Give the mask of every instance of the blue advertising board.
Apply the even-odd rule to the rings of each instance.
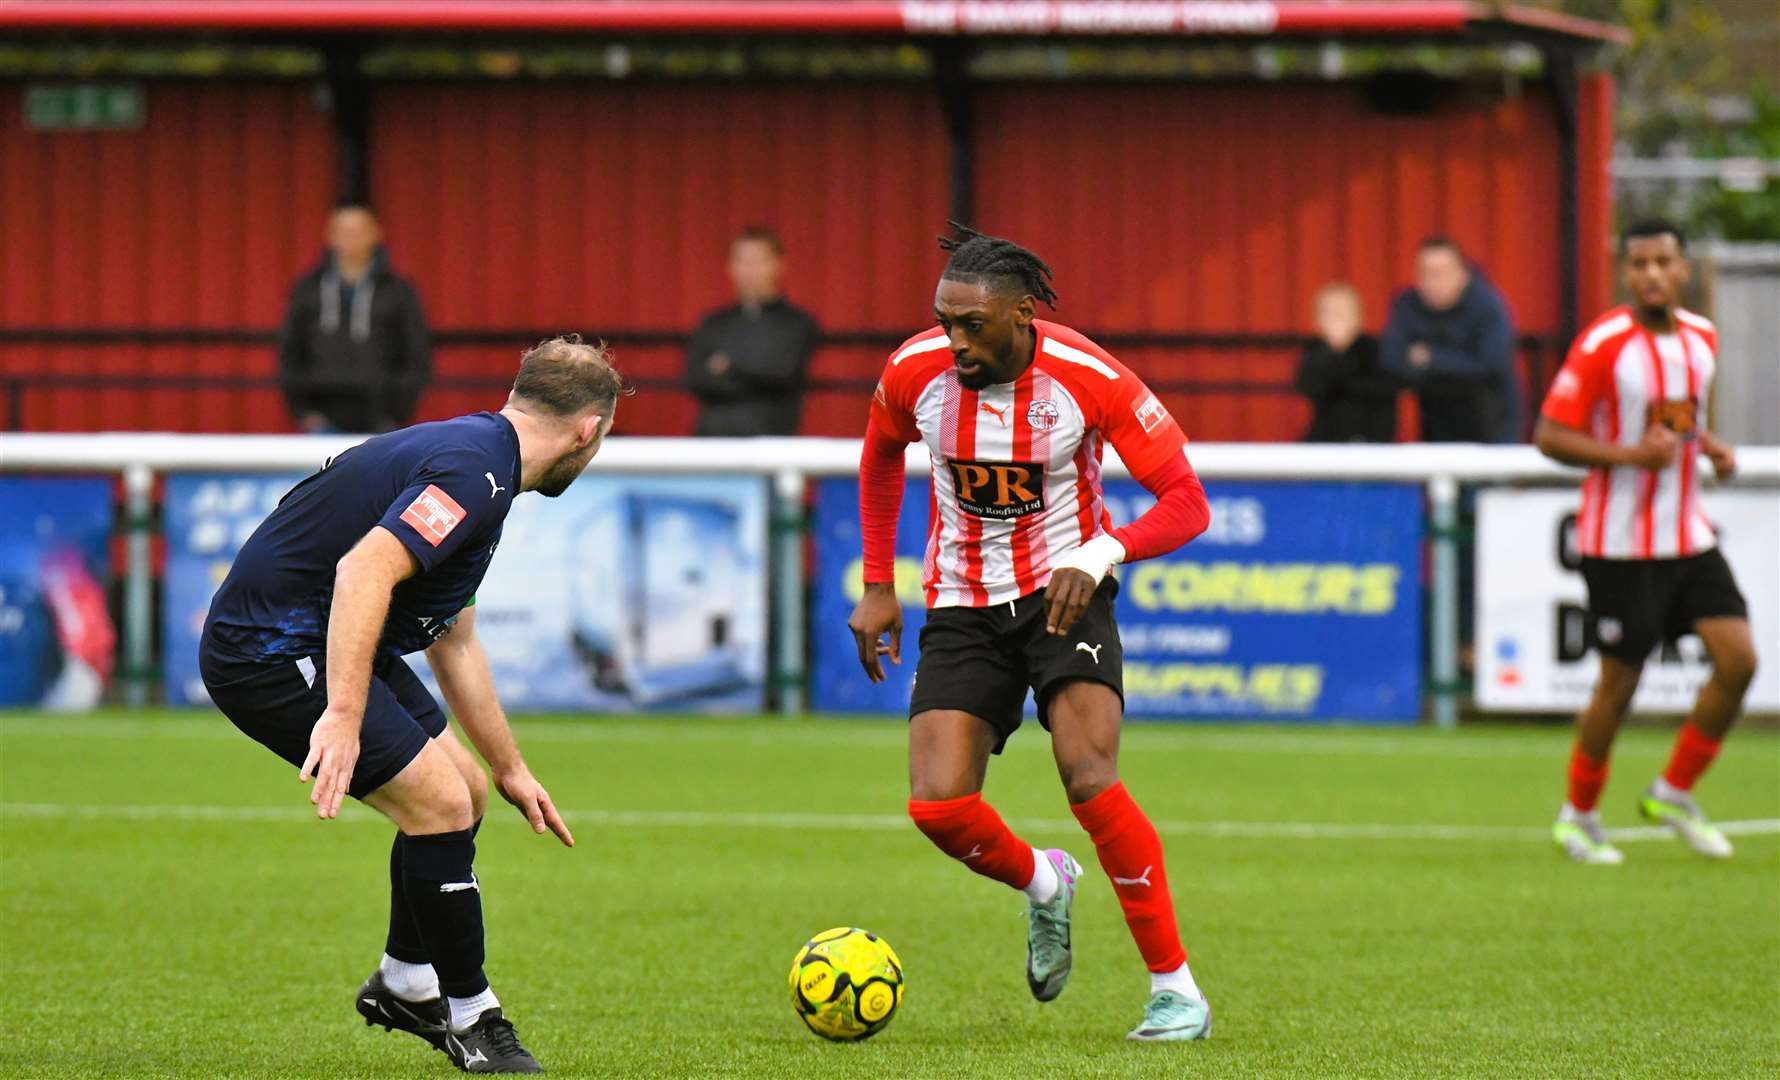
[[[108,548],[114,511],[112,478],[7,476],[0,479],[0,665],[0,706],[32,705],[57,710],[81,710],[97,706],[113,671],[116,637],[106,598],[110,561]]]
[[[207,704],[209,699],[198,670],[198,642],[213,593],[227,574],[237,551],[288,490],[306,474],[176,473],[167,477],[163,505],[163,527],[166,543],[162,599],[162,669],[165,697],[169,704]]]
[[[1219,483],[1211,493],[1212,523],[1206,534],[1169,556],[1121,567],[1117,609],[1124,649],[1127,712],[1133,716],[1413,722],[1420,714],[1422,493],[1418,486],[1368,483]],[[872,685],[862,675],[846,620],[861,590],[856,480],[835,478],[817,485],[814,504],[815,570],[812,623],[812,706],[820,710],[896,712],[906,710],[923,614],[920,581],[928,502],[926,481],[909,481],[897,535],[897,579],[905,613],[904,660],[885,683]],[[1107,482],[1106,501],[1116,523],[1127,523],[1152,505],[1153,498],[1134,481]]]
[[[638,477],[590,473],[557,498],[527,497],[514,501],[496,554],[477,597],[476,623],[502,702],[509,710],[629,710],[756,711],[765,706],[767,483],[722,477]],[[168,549],[164,649],[169,700],[193,703],[207,701],[196,667],[197,641],[210,598],[240,545],[297,478],[211,474],[172,477],[165,497]],[[426,663],[411,657],[416,672],[437,692]]]

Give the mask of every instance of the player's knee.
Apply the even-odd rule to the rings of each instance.
[[[1628,707],[1638,687],[1641,675],[1641,666],[1622,664],[1604,665],[1601,676],[1597,683],[1592,697],[1594,706],[1615,715],[1623,713]]]
[[[980,785],[963,776],[931,775],[911,775],[911,799],[920,802],[936,802],[956,799],[979,793]]]
[[[1740,693],[1747,688],[1753,679],[1757,668],[1757,659],[1752,646],[1745,644],[1725,651],[1724,655],[1714,658],[1714,670],[1719,679]]]
[[[442,785],[440,790],[429,800],[427,815],[433,828],[425,830],[429,832],[455,832],[469,829],[479,817],[472,800],[470,786],[460,778],[460,783],[453,785]]]
[[[478,767],[473,767],[464,774],[473,820],[481,820],[485,813],[488,797],[488,780],[486,774]]]
[[[1062,777],[1068,801],[1073,805],[1086,802],[1096,797],[1118,782],[1116,763],[1111,759],[1098,756],[1084,761],[1061,764]]]

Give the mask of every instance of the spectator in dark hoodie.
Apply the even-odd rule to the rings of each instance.
[[[1519,441],[1521,404],[1511,317],[1502,296],[1447,237],[1435,236],[1423,241],[1415,258],[1415,284],[1394,299],[1383,335],[1381,357],[1385,369],[1406,380],[1419,396],[1423,442],[1509,443]]]
[[[1333,281],[1319,289],[1312,301],[1316,335],[1301,355],[1296,381],[1297,390],[1311,400],[1314,415],[1304,439],[1309,442],[1394,442],[1400,380],[1380,367],[1378,339],[1363,332],[1363,311],[1358,293],[1347,283]]]
[[[279,342],[281,384],[294,419],[306,432],[383,432],[408,423],[431,372],[428,332],[419,297],[413,287],[389,267],[379,224],[370,208],[343,204],[328,217],[326,252],[318,266],[294,284]]]

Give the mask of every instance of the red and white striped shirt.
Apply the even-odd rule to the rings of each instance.
[[[1663,423],[1685,440],[1675,461],[1661,471],[1630,466],[1594,467],[1584,482],[1577,528],[1580,553],[1587,556],[1621,559],[1677,558],[1709,550],[1717,543],[1713,528],[1700,508],[1696,432],[1706,429],[1704,411],[1716,365],[1717,335],[1710,320],[1677,308],[1677,334],[1652,334],[1637,323],[1629,308],[1619,307],[1603,315],[1583,331],[1571,349],[1542,407],[1543,416],[1622,446],[1636,446],[1651,423]]]
[[[975,391],[960,384],[944,330],[937,327],[911,338],[890,357],[872,404],[873,426],[901,444],[924,441],[933,461],[929,531],[924,568],[927,606],[982,606],[1008,602],[1046,587],[1054,564],[1103,531],[1117,535],[1132,558],[1144,557],[1156,543],[1144,529],[1133,540],[1124,535],[1138,523],[1115,532],[1102,497],[1101,462],[1105,438],[1110,440],[1133,475],[1156,490],[1160,477],[1189,479],[1200,508],[1197,523],[1162,540],[1169,550],[1204,528],[1203,495],[1185,460],[1186,437],[1162,404],[1130,370],[1083,335],[1061,324],[1034,320],[1034,361],[1017,380]]]

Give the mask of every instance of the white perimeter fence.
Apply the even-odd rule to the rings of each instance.
[[[1194,443],[1188,456],[1213,495],[1218,480],[1386,481],[1423,484],[1428,498],[1428,529],[1431,546],[1429,681],[1432,720],[1443,729],[1456,726],[1459,707],[1459,598],[1458,501],[1464,485],[1577,486],[1582,473],[1548,461],[1532,447],[1455,444],[1366,445]],[[128,534],[122,633],[129,702],[146,704],[153,638],[152,502],[157,474],[187,471],[304,471],[362,440],[362,436],[256,436],[113,433],[105,434],[0,434],[0,472],[118,473],[123,479]],[[807,481],[813,477],[856,475],[861,444],[855,440],[802,438],[740,439],[620,438],[609,440],[591,468],[599,472],[638,474],[738,474],[772,478],[776,501],[774,542],[772,617],[781,711],[797,712],[804,706],[799,684],[807,630],[803,578],[805,544],[803,509]],[[1780,487],[1780,446],[1740,447],[1734,486]],[[927,452],[917,444],[907,454],[910,475],[929,472]],[[1109,449],[1106,476],[1129,476]],[[1710,465],[1701,461],[1701,475],[1710,476]]]

